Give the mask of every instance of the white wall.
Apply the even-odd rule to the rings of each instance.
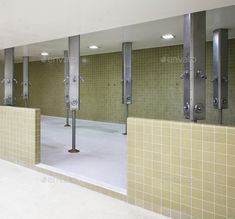
[[[180,15],[187,13],[226,6],[233,5],[235,1],[233,0],[173,0],[168,1],[164,0],[68,0],[42,0],[38,1],[26,0],[17,1],[11,0],[6,1],[1,1],[0,14],[0,49],[16,46],[26,45],[26,44],[61,38],[74,35],[108,29],[123,26],[139,23]]]

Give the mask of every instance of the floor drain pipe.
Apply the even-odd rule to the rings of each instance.
[[[69,83],[70,85],[69,76],[69,63],[68,50],[65,50],[64,53],[64,94],[66,109],[66,122],[64,126],[66,127],[70,127],[69,120],[70,109],[69,92]]]
[[[213,66],[214,70],[213,91],[213,105],[215,109],[218,109],[218,123],[221,124],[223,123],[222,113],[223,109],[227,109],[228,107],[228,29],[218,29],[213,31]]]
[[[22,82],[23,86],[23,99],[25,107],[28,107],[29,91],[29,58],[28,56],[24,56],[23,59],[23,84]]]
[[[129,105],[132,104],[132,42],[124,42],[122,45],[122,69],[123,73],[122,80],[122,102],[125,106],[125,132],[122,134],[127,135],[127,121],[129,110]]]
[[[69,97],[70,109],[72,112],[72,148],[67,152],[74,153],[78,153],[79,151],[76,147],[76,113],[80,108],[80,36],[78,35],[76,36],[69,37],[69,48],[68,52],[69,60]]]

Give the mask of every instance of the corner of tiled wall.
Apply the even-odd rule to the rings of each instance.
[[[16,163],[21,164],[27,166],[31,166],[39,162],[40,162],[40,110],[38,109],[23,108],[6,106],[0,106],[0,158]]]

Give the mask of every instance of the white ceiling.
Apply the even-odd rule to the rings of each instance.
[[[0,49],[12,47],[61,38],[74,35],[87,33],[125,26],[176,16],[192,12],[211,9],[235,4],[235,0],[172,0],[168,1],[164,0],[81,0],[42,0],[38,1],[28,0],[0,0]]]
[[[155,21],[119,28],[87,34],[81,35],[81,55],[87,55],[120,51],[122,42],[129,41],[133,42],[133,49],[140,49],[172,45],[183,44],[183,15],[171,18]],[[18,62],[22,60],[22,56],[29,55],[31,61],[39,60],[41,59],[40,52],[48,52],[50,58],[63,56],[63,52],[67,47],[67,38],[61,39],[28,45],[29,46],[16,47],[15,53],[16,59]],[[235,6],[228,7],[207,11],[207,40],[212,40],[212,30],[219,28],[229,28],[229,38],[235,38]],[[166,33],[173,33],[176,37],[175,39],[167,41],[160,38],[160,36]],[[100,48],[97,50],[91,50],[87,47],[92,44],[97,44]],[[3,51],[0,51],[0,59],[3,59]]]

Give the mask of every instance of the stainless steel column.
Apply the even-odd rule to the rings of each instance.
[[[80,36],[72,36],[74,37],[69,37],[69,52],[68,50],[69,56],[69,95],[70,109],[72,112],[72,149],[68,151],[71,153],[76,153],[80,151],[76,149],[76,111],[80,109]]]
[[[128,111],[128,107],[131,103],[132,105],[132,43],[130,42],[124,42],[122,46],[122,63],[123,69],[122,88],[122,102],[125,106],[125,117],[126,121],[125,128],[125,132],[122,134],[126,135],[127,133],[127,125]]]
[[[24,56],[23,59],[23,98],[25,105],[26,108],[28,106],[29,92],[29,58],[28,56]]]
[[[213,91],[213,105],[215,109],[218,109],[218,120],[219,124],[222,124],[222,110],[228,108],[228,29],[218,29],[213,32],[213,62],[214,70]]]
[[[69,120],[70,105],[69,94],[69,83],[70,85],[69,76],[69,61],[68,52],[66,49],[64,52],[64,79],[65,77],[64,82],[64,95],[66,107],[66,122],[64,126],[66,127],[70,127]]]
[[[206,36],[206,12],[198,12],[196,13],[188,14],[184,16],[184,71],[183,75],[184,81],[184,117],[193,121],[201,120],[205,119],[206,89],[206,85],[205,81],[206,77],[205,68],[205,62],[206,58],[205,54]]]
[[[4,56],[5,54],[4,63],[4,100],[4,104],[7,105],[14,105],[14,80],[16,83],[16,80],[14,78],[14,48],[9,48],[4,50]]]

